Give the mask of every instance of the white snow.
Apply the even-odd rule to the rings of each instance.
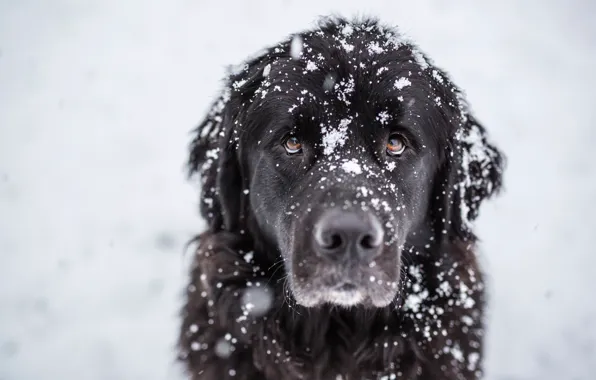
[[[343,27],[342,32],[342,34],[347,37],[352,35],[353,31],[354,31],[353,27],[349,24],[347,24]]]
[[[367,47],[368,50],[370,54],[379,54],[384,52],[384,49],[380,46],[378,42],[372,41],[374,42],[369,43]]]
[[[182,291],[187,281],[187,258],[181,261],[183,244],[204,226],[196,214],[197,188],[185,181],[183,170],[190,130],[199,122],[219,91],[225,67],[311,24],[318,15],[338,11],[346,15],[362,13],[362,1],[254,1],[245,7],[228,0],[208,3],[185,1],[164,2],[92,0],[86,2],[33,0],[0,2],[0,305],[0,379],[185,379],[174,360]],[[398,24],[465,90],[477,116],[508,155],[505,194],[483,207],[476,225],[481,239],[480,260],[489,276],[489,306],[486,355],[487,380],[536,380],[591,379],[596,371],[596,309],[590,289],[596,289],[596,259],[592,242],[596,169],[589,155],[596,137],[593,126],[593,70],[596,66],[594,4],[587,1],[558,2],[524,1],[442,3],[431,0],[400,2],[369,0],[365,7],[388,23]],[[220,134],[217,122],[206,133]],[[478,360],[468,356],[468,366]],[[544,147],[557,147],[556,154]]]
[[[451,347],[450,351],[456,361],[462,362],[464,361],[464,357],[462,352],[459,346],[455,345],[456,346]]]
[[[335,84],[334,89],[337,95],[337,98],[345,103],[347,106],[351,105],[351,101],[348,100],[355,89],[355,81],[351,74],[347,80],[343,80]]]
[[[472,371],[477,369],[477,364],[478,362],[480,357],[479,353],[475,352],[468,354],[468,364],[467,368]]]
[[[385,66],[382,67],[377,70],[377,75],[379,75],[383,73],[384,71],[388,71],[388,68]]]
[[[252,252],[249,252],[245,253],[243,257],[246,262],[248,263],[252,262],[254,256],[254,252],[250,251]]]
[[[431,74],[436,81],[442,84],[444,83],[444,79],[441,75],[437,70],[432,70],[432,72]]]
[[[317,66],[315,62],[309,60],[307,63],[306,68],[307,71],[313,71],[317,70]]]
[[[214,347],[216,355],[224,359],[229,357],[233,351],[233,347],[229,340],[224,337],[221,337],[217,342]]]
[[[376,119],[383,125],[387,124],[387,122],[390,118],[390,114],[386,111],[382,111],[380,112],[379,112]]]
[[[337,147],[340,147],[344,145],[346,141],[348,132],[348,126],[351,122],[351,118],[346,118],[341,120],[339,126],[335,128],[326,126],[322,126],[323,138],[322,136],[323,153],[326,155],[330,155],[335,152]]]
[[[420,67],[423,70],[427,69],[429,66],[429,64],[421,52],[416,49],[415,48],[412,52],[416,62]]]
[[[335,84],[335,77],[332,75],[330,74],[326,75],[322,88],[327,91],[332,90]]]
[[[242,299],[242,304],[248,313],[252,316],[260,316],[265,314],[271,307],[273,300],[273,293],[271,289],[264,285],[259,286],[253,286],[246,289],[243,294]]]
[[[420,307],[425,299],[428,298],[428,290],[424,289],[422,292],[414,294],[409,294],[406,299],[404,306],[407,309],[411,310],[415,313],[419,311]]]
[[[361,174],[362,172],[362,168],[360,164],[358,163],[357,159],[353,158],[353,159],[346,161],[342,163],[341,167],[345,172],[355,174]]]
[[[293,59],[298,60],[302,56],[303,46],[303,41],[300,35],[296,35],[292,38],[290,48],[290,54]]]
[[[399,90],[403,89],[404,87],[412,85],[409,79],[404,77],[400,77],[400,78],[396,80],[394,86]]]
[[[372,194],[372,191],[363,186],[362,186],[358,188],[360,194],[364,197],[368,197],[369,194]],[[373,261],[372,263],[374,263]],[[373,265],[374,267],[374,264]]]
[[[241,79],[243,80],[239,80],[233,83],[232,82],[232,87],[236,90],[240,89],[246,83],[246,79]]]
[[[354,45],[351,44],[345,41],[347,40],[343,39],[339,41],[341,45],[348,53],[353,51],[354,49]]]

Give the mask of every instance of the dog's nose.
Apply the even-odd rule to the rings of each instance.
[[[377,256],[381,252],[384,232],[379,220],[371,213],[347,211],[334,209],[325,212],[315,224],[313,240],[315,249],[318,254],[335,260],[339,260],[350,257],[354,255],[363,260],[369,260]]]

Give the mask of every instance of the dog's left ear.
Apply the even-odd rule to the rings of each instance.
[[[459,124],[449,143],[445,161],[438,173],[435,183],[433,197],[434,227],[440,239],[457,239],[465,241],[475,241],[476,237],[473,232],[472,223],[477,217],[482,203],[500,190],[502,186],[502,175],[504,167],[504,157],[501,151],[488,141],[486,129],[465,109],[458,118]]]

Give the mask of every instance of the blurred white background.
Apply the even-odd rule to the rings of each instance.
[[[218,89],[227,64],[237,63],[248,55],[296,31],[312,26],[317,16],[337,12],[343,15],[370,14],[401,27],[466,90],[473,109],[508,157],[505,194],[483,207],[478,226],[482,240],[481,258],[490,280],[491,297],[487,355],[488,380],[592,380],[596,371],[596,249],[591,235],[595,230],[596,166],[592,157],[596,140],[595,76],[596,66],[596,3],[588,1],[545,1],[339,0],[236,1],[232,0],[0,0],[0,380],[59,379],[183,379],[174,360],[181,292],[187,277],[182,245],[203,226],[196,211],[197,189],[184,178],[183,168],[190,131],[201,118]]]

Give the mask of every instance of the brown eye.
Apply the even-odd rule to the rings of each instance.
[[[386,146],[386,150],[389,155],[394,156],[399,156],[405,151],[406,147],[405,139],[401,135],[397,134],[393,134],[389,136]]]
[[[302,149],[302,145],[298,139],[297,137],[291,136],[285,140],[284,145],[285,148],[288,154],[294,154],[299,153]]]

